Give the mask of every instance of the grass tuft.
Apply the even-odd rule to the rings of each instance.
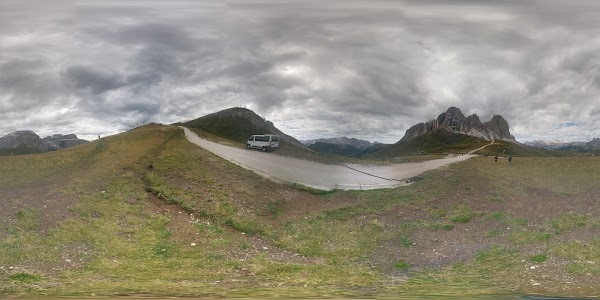
[[[42,280],[40,279],[43,279],[39,276],[34,274],[24,273],[15,273],[17,274],[12,274],[8,276],[9,279],[16,282],[23,283],[34,283]]]
[[[542,263],[546,261],[548,257],[547,254],[543,253],[535,255],[534,255],[530,257],[530,261],[536,263]]]
[[[399,270],[408,270],[410,267],[410,265],[406,262],[402,260],[398,261],[393,264],[393,268]]]

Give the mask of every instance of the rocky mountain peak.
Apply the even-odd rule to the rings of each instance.
[[[57,134],[42,139],[34,132],[30,130],[24,130],[20,131],[17,131],[10,133],[3,137],[0,137],[0,148],[7,149],[13,149],[24,146],[30,148],[36,149],[43,152],[57,150],[85,143],[89,141],[80,139],[74,134],[63,135]]]
[[[454,107],[450,107],[447,111],[439,115],[436,119],[423,123],[417,124],[407,130],[404,137],[400,141],[407,141],[430,132],[438,130],[445,130],[451,132],[464,134],[488,140],[503,140],[516,142],[514,137],[510,134],[508,122],[502,116],[498,115],[493,116],[490,121],[483,123],[476,114],[465,117],[459,108]]]

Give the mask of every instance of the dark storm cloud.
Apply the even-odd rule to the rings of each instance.
[[[157,47],[168,49],[171,51],[192,51],[196,50],[197,45],[192,37],[183,30],[175,25],[158,23],[142,23],[120,28],[114,31],[104,28],[97,28],[89,29],[87,33],[93,35],[97,35],[97,38],[119,44],[132,44],[153,45]]]
[[[89,90],[93,94],[100,94],[112,90],[117,89],[125,85],[125,83],[117,74],[108,74],[93,70],[93,69],[81,66],[74,66],[68,68],[66,71],[66,77],[74,83],[76,88]]]
[[[465,114],[477,113],[485,122],[495,114],[504,115],[518,139],[590,139],[600,125],[597,116],[600,91],[600,1],[564,1],[553,0],[505,1],[458,0],[358,1],[58,1],[54,6],[40,0],[27,2],[7,0],[0,3],[0,115],[13,125],[0,129],[0,133],[20,127],[53,129],[52,124],[79,132],[109,134],[147,121],[172,122],[185,120],[233,106],[245,105],[271,120],[280,128],[302,139],[330,135],[347,135],[388,142],[396,142],[411,125],[434,118],[450,106],[460,107]],[[566,127],[559,124],[586,124]]]

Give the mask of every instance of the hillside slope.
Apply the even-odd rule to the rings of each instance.
[[[294,138],[285,134],[274,126],[272,122],[266,120],[249,109],[234,107],[214,113],[186,122],[182,123],[183,126],[198,129],[213,134],[232,141],[245,144],[250,136],[256,134],[275,134],[279,135],[285,143],[302,146],[300,142]]]
[[[407,141],[401,141],[395,144],[387,146],[369,153],[364,157],[389,157],[413,155],[436,154],[466,153],[491,143],[488,141],[471,136],[457,133],[453,133],[445,130],[436,130]],[[474,154],[497,155],[532,156],[548,157],[557,156],[573,156],[573,153],[545,150],[528,146],[515,142],[499,140],[481,150]]]
[[[600,225],[597,183],[600,179],[599,157],[549,158],[521,158],[509,163],[480,157],[424,174],[422,180],[403,188],[384,190],[320,193],[305,188],[273,183],[189,143],[178,127],[151,125],[61,151],[25,156],[0,157],[0,224],[0,295],[101,296],[122,295],[232,297],[369,297],[395,298],[427,294],[461,296],[515,293],[592,296],[600,284],[598,277],[586,274],[599,274],[600,241],[596,233]]]
[[[454,133],[443,130],[437,130],[414,138],[408,141],[401,141],[394,144],[383,147],[365,155],[367,157],[386,157],[413,155],[436,154],[459,153],[464,153],[481,147],[490,143],[489,141],[462,134]]]
[[[194,130],[205,137],[210,138],[213,136],[233,142],[237,146],[245,147],[246,142],[251,135],[258,134],[276,134],[280,136],[280,147],[275,152],[276,154],[316,160],[324,159],[316,153],[303,146],[298,140],[284,133],[274,126],[272,122],[268,121],[251,110],[244,108],[240,108],[234,107],[204,116],[181,124]]]

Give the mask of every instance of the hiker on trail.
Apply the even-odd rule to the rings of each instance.
[[[512,160],[512,155],[509,155],[508,158],[509,164],[511,164]]]
[[[496,163],[498,160],[498,156],[496,155],[494,159]]]

